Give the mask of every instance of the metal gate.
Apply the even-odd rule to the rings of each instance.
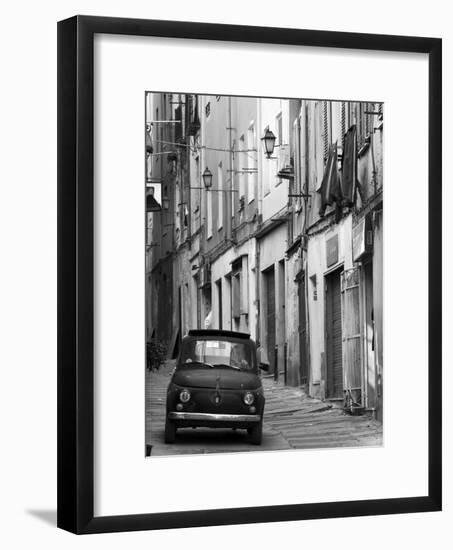
[[[327,384],[326,393],[328,398],[343,398],[343,364],[342,341],[341,291],[340,282],[340,272],[336,271],[326,276],[326,338],[327,372]]]
[[[345,403],[348,406],[360,406],[362,403],[362,399],[361,338],[360,283],[360,268],[353,268],[342,272],[341,278],[342,314],[343,336],[343,356]]]

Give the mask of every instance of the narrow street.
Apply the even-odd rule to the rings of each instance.
[[[367,416],[351,416],[323,401],[307,397],[301,389],[277,383],[271,377],[263,376],[263,383],[266,399],[262,445],[258,447],[249,444],[247,433],[242,430],[197,428],[178,431],[175,444],[165,445],[164,438],[165,408],[166,390],[174,365],[174,361],[168,361],[158,371],[146,373],[146,443],[150,448],[151,456],[175,454],[195,454],[228,452],[325,448],[367,446],[378,446],[382,444],[382,425]]]

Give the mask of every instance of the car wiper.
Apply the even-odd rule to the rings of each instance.
[[[231,368],[237,370],[241,370],[241,368],[235,365],[227,364],[226,364],[219,363],[214,366],[218,366]]]
[[[187,362],[183,363],[184,366],[189,366],[195,364],[197,364],[205,366],[212,368],[214,368],[214,365],[211,364],[206,362],[198,361],[191,361]]]

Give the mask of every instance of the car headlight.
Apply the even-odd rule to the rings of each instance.
[[[187,389],[183,389],[180,393],[179,398],[182,403],[187,403],[190,399],[191,396],[189,391]]]
[[[245,404],[248,405],[252,405],[255,399],[253,394],[249,392],[248,392],[244,395],[243,399]]]

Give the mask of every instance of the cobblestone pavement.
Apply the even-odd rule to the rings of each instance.
[[[366,446],[382,446],[382,425],[368,416],[351,416],[325,402],[308,397],[300,388],[289,387],[274,381],[272,377],[264,376],[262,380],[266,399],[263,429],[263,441],[260,447],[250,445],[245,430],[217,429],[202,428],[178,430],[176,442],[170,445],[164,443],[165,406],[166,390],[174,365],[174,361],[169,361],[156,372],[146,372],[146,444],[150,446],[151,456],[177,454],[201,454],[205,453],[324,448]]]

